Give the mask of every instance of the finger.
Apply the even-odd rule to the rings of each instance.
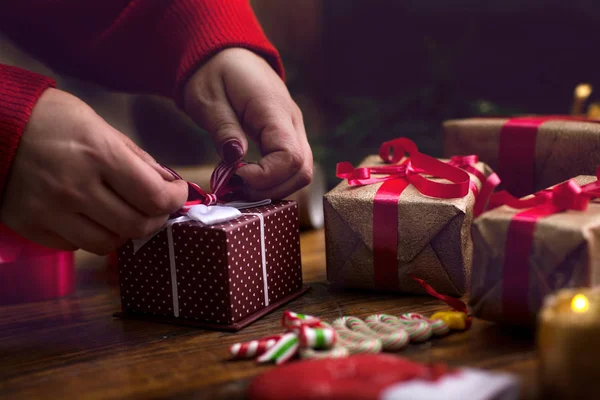
[[[120,237],[125,239],[138,238],[143,238],[159,230],[164,224],[168,218],[167,214],[156,217],[149,217],[142,214],[119,197],[111,188],[104,184],[100,184],[91,189],[91,197],[94,199],[84,205],[83,214],[98,224]]]
[[[209,132],[215,147],[221,158],[227,163],[232,164],[242,160],[248,149],[248,144],[245,133],[234,110],[230,106],[228,98],[222,85],[215,85],[208,88],[203,88],[197,87],[194,95],[196,98],[193,103],[193,109],[187,109],[190,116],[201,126]]]
[[[297,134],[290,118],[286,118],[282,116],[275,116],[266,122],[267,124],[259,134],[258,140],[261,145],[261,150],[264,155],[257,164],[250,164],[239,170],[239,174],[251,189],[256,190],[264,190],[275,187],[285,182],[295,175],[305,164],[303,147],[297,138]]]
[[[126,240],[119,237],[88,218],[80,214],[72,214],[63,215],[59,218],[52,216],[48,217],[47,225],[55,227],[56,234],[66,241],[79,248],[98,255],[105,255],[119,248]]]
[[[178,180],[170,182],[165,181],[160,175],[137,156],[126,146],[120,145],[112,149],[107,162],[103,165],[102,178],[114,191],[130,205],[141,213],[149,216],[158,217],[177,211],[186,202],[188,194],[188,187],[186,181]]]
[[[126,136],[119,133],[122,137],[124,143],[133,153],[139,157],[156,171],[163,179],[168,181],[172,181],[176,179],[171,173],[162,166],[149,154],[134,143],[131,139]]]

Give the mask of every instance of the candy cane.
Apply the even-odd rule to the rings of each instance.
[[[332,324],[338,336],[338,341],[340,345],[346,347],[350,354],[367,353],[379,353],[382,349],[382,342],[378,338],[360,333],[350,329],[348,325],[348,320],[351,320],[355,317],[340,317],[333,322]]]
[[[380,330],[378,331],[373,329],[366,323],[360,319],[355,317],[341,317],[333,323],[339,336],[346,341],[356,341],[356,336],[347,333],[347,330],[356,333],[360,336],[376,339],[381,342],[381,347],[383,350],[396,351],[405,347],[409,341],[409,333],[402,328],[398,327],[389,329],[384,332]]]
[[[439,319],[432,320],[420,314],[416,313],[405,313],[399,318],[406,321],[406,320],[410,321],[419,320],[425,321],[430,324],[432,328],[433,334],[437,336],[441,336],[447,334],[450,329],[447,324],[443,321]]]
[[[308,347],[316,349],[328,349],[332,347],[336,342],[337,335],[334,329],[330,327],[325,327],[313,328],[306,326],[302,326],[299,334],[300,344],[301,347]]]
[[[257,362],[261,363],[268,362],[274,362],[278,365],[283,363],[292,358],[296,353],[299,347],[299,341],[298,336],[294,333],[287,333],[282,335],[275,345],[257,359]]]
[[[286,328],[291,328],[303,326],[303,325],[313,327],[319,326],[321,323],[320,319],[316,317],[304,314],[296,313],[289,311],[283,313],[282,321],[282,325]]]
[[[257,340],[253,340],[248,342],[242,343],[236,343],[230,346],[229,350],[234,359],[247,359],[262,355],[268,350],[274,346],[281,337],[281,335],[277,335]]]
[[[410,341],[417,343],[425,341],[432,337],[433,331],[429,323],[425,320],[418,318],[412,313],[408,318],[406,313],[400,318],[386,314],[379,314],[367,318],[368,321],[372,322],[382,322],[397,327],[403,327],[408,333],[410,337]]]

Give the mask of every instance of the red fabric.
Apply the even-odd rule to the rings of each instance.
[[[349,399],[364,400],[374,400],[379,398],[382,391],[392,385],[402,382],[414,380],[433,382],[448,374],[456,374],[461,373],[443,364],[426,365],[392,355],[382,354],[359,354],[348,358],[300,361],[273,369],[254,379],[248,387],[247,396],[249,400],[273,400],[277,399],[298,400],[302,399],[323,400],[345,400]]]
[[[90,80],[115,90],[160,94],[179,101],[183,84],[190,75],[206,60],[220,50],[230,47],[245,47],[264,57],[283,78],[283,67],[277,52],[267,40],[247,0],[173,0],[167,1],[145,0],[6,0],[0,8],[0,30],[20,46],[58,71],[86,80]],[[22,133],[37,98],[47,87],[54,86],[54,82],[50,79],[18,69],[0,65],[0,195],[3,190],[8,172]]]
[[[21,135],[24,130],[34,106],[41,94],[49,87],[54,87],[55,83],[52,79],[20,69],[0,64],[0,194],[3,192],[9,169],[17,149]]]

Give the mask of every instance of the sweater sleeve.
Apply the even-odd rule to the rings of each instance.
[[[202,63],[218,51],[230,47],[244,47],[264,57],[283,79],[284,73],[279,54],[266,38],[247,0],[21,0],[8,0],[3,2],[0,14],[0,29],[19,45],[58,71],[117,90],[159,94],[179,100],[184,82]]]
[[[49,78],[17,68],[0,64],[0,194],[3,192],[8,175],[9,169],[15,154],[21,137],[33,108],[41,94],[49,87],[55,87],[55,82]]]

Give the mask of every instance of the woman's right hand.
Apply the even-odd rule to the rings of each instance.
[[[47,89],[40,98],[34,108],[22,137],[11,167],[0,212],[0,221],[26,238],[47,247],[68,250],[82,249],[98,254],[106,254],[116,249],[128,239],[144,237],[160,229],[171,213],[179,209],[187,199],[187,185],[184,181],[176,180],[153,159],[122,134],[113,128],[81,100],[65,92],[55,89]]]

